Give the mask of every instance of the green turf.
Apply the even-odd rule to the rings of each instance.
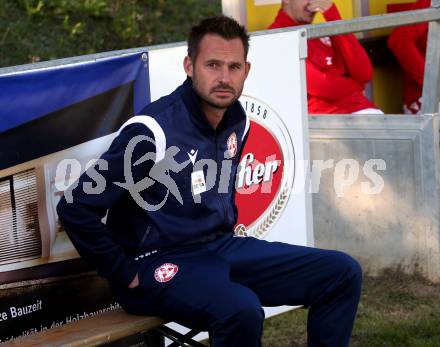
[[[356,347],[440,347],[440,284],[433,284],[418,276],[410,276],[391,272],[387,272],[378,277],[365,277],[361,301],[359,308],[352,339],[351,346]],[[266,320],[264,334],[263,346],[268,347],[306,346],[306,310],[296,310]]]

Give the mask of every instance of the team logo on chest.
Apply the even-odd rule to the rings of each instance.
[[[190,159],[193,165],[195,164],[196,159],[198,152],[198,150],[191,149],[191,151],[186,153],[188,154],[188,156]]]
[[[178,266],[174,264],[170,263],[166,263],[155,269],[154,276],[157,281],[162,283],[170,281],[177,273],[178,271]]]
[[[236,134],[234,131],[228,138],[227,143],[227,147],[230,158],[233,158],[237,153],[237,139]]]

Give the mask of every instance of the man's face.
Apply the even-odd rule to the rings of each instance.
[[[240,38],[236,38],[228,40],[214,34],[206,34],[200,42],[198,54],[194,63],[190,57],[186,57],[184,63],[184,67],[188,76],[192,78],[193,83],[193,87],[202,100],[202,104],[218,109],[226,109],[239,98],[243,89],[244,82],[247,77],[250,68],[250,64],[245,61],[245,56],[243,44]]]
[[[303,23],[308,24],[312,22],[316,13],[309,10],[308,7],[311,1],[309,0],[283,0],[284,8],[285,12],[298,23]]]

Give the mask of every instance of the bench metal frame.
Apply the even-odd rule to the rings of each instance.
[[[182,334],[164,325],[151,330],[145,334],[152,333],[157,333],[161,336],[165,337],[173,341],[168,347],[184,347],[188,346],[197,347],[207,347],[199,342],[192,339],[197,335],[203,331],[196,329],[189,330],[186,334]],[[211,339],[209,339],[210,344],[211,346]]]

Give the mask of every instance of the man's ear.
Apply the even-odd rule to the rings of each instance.
[[[189,56],[185,56],[183,64],[184,68],[185,71],[187,75],[191,78],[193,77],[193,63],[190,57]]]
[[[251,63],[250,62],[246,62],[245,65],[245,79],[246,79],[249,73],[251,67]]]

